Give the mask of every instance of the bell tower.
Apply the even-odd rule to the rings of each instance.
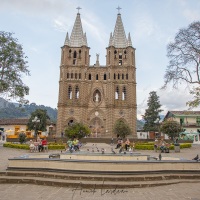
[[[83,89],[82,88],[82,82],[85,78],[85,72],[89,66],[90,62],[90,57],[89,52],[90,48],[88,47],[86,33],[83,32],[82,24],[80,15],[79,10],[82,8],[78,7],[78,11],[73,28],[71,34],[70,39],[68,32],[65,39],[64,44],[61,48],[61,56],[60,71],[59,90],[58,105],[57,128],[57,134],[60,134],[66,127],[69,122],[71,123],[75,121],[76,116],[73,115],[75,109],[80,106],[81,102]]]
[[[109,98],[110,105],[111,105],[115,108],[111,111],[113,116],[118,116],[113,120],[112,124],[114,124],[116,120],[121,119],[125,120],[130,126],[132,131],[135,138],[136,132],[136,111],[137,107],[136,102],[136,77],[135,54],[135,49],[132,45],[131,37],[130,32],[126,38],[126,36],[121,16],[120,11],[121,8],[117,7],[118,11],[117,18],[114,30],[114,32],[110,34],[109,44],[107,48],[106,64],[110,72],[111,78],[112,83],[109,88],[110,91],[109,94],[112,94],[114,90],[114,95]]]

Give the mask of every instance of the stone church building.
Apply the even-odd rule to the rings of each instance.
[[[120,13],[117,14],[117,18],[113,34],[111,33],[108,43],[106,59],[106,66],[101,66],[99,63],[99,55],[97,54],[96,64],[90,66],[90,48],[87,43],[87,39],[86,35],[83,31],[80,14],[78,11],[70,38],[67,32],[64,45],[61,49],[61,60],[60,69],[59,92],[58,107],[57,130],[57,135],[64,131],[65,127],[75,122],[81,122],[88,125],[91,130],[92,137],[114,137],[113,128],[117,120],[123,120],[130,126],[133,137],[136,137],[136,111],[137,107],[136,102],[136,77],[135,54],[135,48],[133,48],[130,33],[126,36]]]

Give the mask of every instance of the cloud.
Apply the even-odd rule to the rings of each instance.
[[[189,108],[186,106],[186,102],[190,100],[192,97],[192,95],[190,95],[189,90],[187,87],[186,89],[182,89],[176,90],[175,89],[170,91],[168,89],[167,91],[163,90],[159,90],[158,93],[157,93],[160,98],[160,101],[164,108],[164,111],[165,113],[170,110],[186,110]]]
[[[50,13],[52,14],[56,14],[66,12],[68,12],[66,11],[71,9],[69,8],[76,7],[71,2],[62,0],[56,1],[58,0],[32,0],[26,1],[28,0],[22,0],[18,1],[14,0],[4,1],[6,0],[0,0],[0,6],[1,4],[0,10],[4,10],[5,9],[10,10],[14,10],[17,12],[22,12],[27,14],[28,15],[34,14],[34,16],[36,16],[35,14],[37,13],[45,15]]]
[[[72,26],[72,22],[71,24],[70,21],[69,21],[62,17],[58,17],[58,18],[53,19],[53,26],[55,29],[56,30],[61,32],[65,32],[65,34],[68,30],[69,32],[69,28]],[[69,22],[68,24],[66,22],[68,21]]]
[[[192,21],[196,21],[200,19],[200,12],[196,10],[185,9],[183,12],[183,15],[188,19],[186,20]]]

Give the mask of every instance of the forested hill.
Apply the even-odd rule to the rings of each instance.
[[[0,116],[1,120],[3,118],[29,118],[32,112],[33,112],[37,109],[40,109],[47,110],[47,113],[51,120],[51,121],[56,122],[57,116],[57,109],[54,109],[50,107],[42,105],[37,105],[34,103],[33,103],[26,105],[22,106],[24,107],[19,107],[19,105],[17,104],[12,103],[8,102],[5,100],[1,98],[0,99]]]

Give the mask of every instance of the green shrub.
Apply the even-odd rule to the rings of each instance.
[[[29,149],[29,145],[25,144],[17,144],[6,142],[6,144],[5,142],[3,146],[6,147],[12,148],[23,149]]]
[[[141,144],[143,145],[139,144],[135,144],[135,149],[144,150],[154,150],[154,145],[149,145]]]
[[[153,145],[148,143],[136,143],[135,145],[135,149],[142,150],[154,150],[154,143]],[[182,149],[185,148],[189,148],[193,145],[190,143],[184,143],[180,144],[180,148]],[[174,150],[174,145],[171,144],[169,148],[170,150]]]
[[[48,145],[48,149],[51,150],[61,149],[65,149],[65,145]]]
[[[29,150],[29,145],[27,144],[16,144],[8,142],[7,142],[2,146],[10,148],[23,149]],[[57,145],[51,144],[49,144],[48,147],[49,150],[54,150],[59,149],[57,150],[64,149],[65,149],[65,145],[55,144]]]

